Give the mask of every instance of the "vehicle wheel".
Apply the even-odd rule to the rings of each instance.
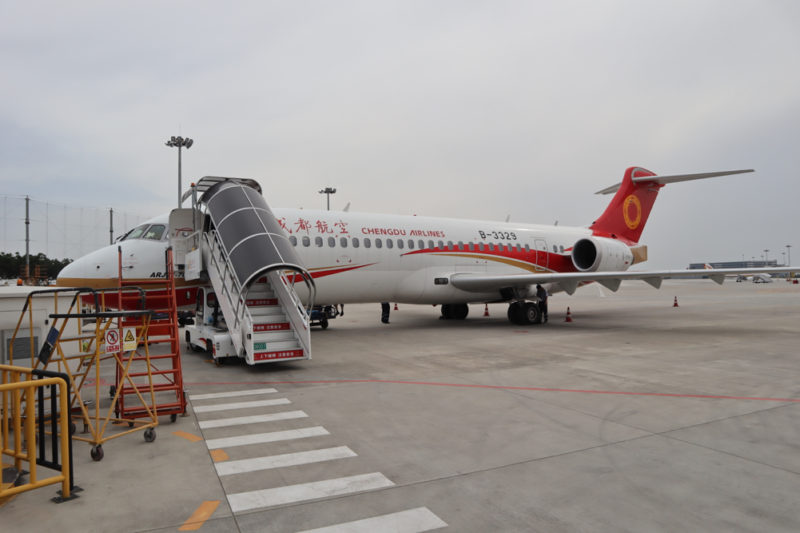
[[[175,423],[177,419],[177,415],[178,414],[174,413],[170,415],[170,421],[173,423]]]
[[[223,359],[221,358],[215,358],[214,361],[215,366],[219,367],[223,365]]]
[[[156,434],[154,429],[152,428],[148,428],[144,433],[144,440],[147,442],[153,442],[156,438]]]
[[[91,458],[95,461],[100,461],[104,458],[104,453],[101,445],[97,445],[93,447],[92,447],[90,452]]]
[[[452,318],[458,320],[464,320],[468,316],[469,310],[469,306],[466,304],[453,304],[451,307]]]
[[[541,322],[541,314],[538,305],[534,303],[530,302],[526,302],[523,306],[523,313],[522,315],[523,323],[527,325],[536,324]]]
[[[514,302],[509,305],[507,316],[510,322],[517,325],[523,325],[522,318],[523,312],[521,302]]]
[[[69,427],[69,435],[74,435],[77,430],[77,427],[75,423],[74,422],[70,422]]]
[[[323,316],[319,321],[319,323],[320,327],[324,330],[328,328],[329,324],[328,318]]]
[[[112,398],[113,398],[116,392],[116,387],[115,385],[111,385],[109,388],[109,397]]]

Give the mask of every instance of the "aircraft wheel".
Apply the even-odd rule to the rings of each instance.
[[[454,304],[450,306],[451,308],[451,318],[458,320],[464,320],[468,316],[469,310],[469,306],[466,304]]]
[[[518,325],[522,325],[522,306],[521,302],[514,302],[509,305],[507,314],[509,321],[514,324]]]
[[[536,324],[541,322],[541,315],[540,310],[537,304],[530,302],[526,302],[522,307],[523,312],[522,315],[522,323],[527,325]]]
[[[452,319],[453,317],[453,312],[452,305],[450,304],[442,304],[441,307],[441,318],[447,320]]]
[[[328,318],[324,316],[319,320],[319,323],[320,327],[324,330],[328,328],[329,324]]]

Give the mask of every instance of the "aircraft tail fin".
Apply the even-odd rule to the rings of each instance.
[[[632,244],[638,242],[659,191],[665,184],[670,183],[752,172],[752,169],[666,176],[657,176],[648,170],[638,167],[629,167],[625,172],[622,182],[597,192],[597,194],[605,194],[616,193],[602,215],[594,222],[589,227],[595,235],[617,238]]]

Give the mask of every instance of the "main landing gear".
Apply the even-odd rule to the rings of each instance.
[[[522,301],[518,301],[510,303],[508,310],[508,317],[511,322],[518,325],[523,325],[542,324],[542,313],[537,303]]]
[[[455,319],[456,320],[463,320],[467,317],[469,310],[468,304],[441,304],[441,318],[447,320]]]

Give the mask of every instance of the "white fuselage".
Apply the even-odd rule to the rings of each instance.
[[[576,271],[570,253],[576,241],[592,236],[589,229],[461,219],[289,209],[273,209],[274,214],[316,283],[316,305],[390,301],[394,302],[428,304],[483,302],[501,299],[497,290],[484,293],[463,291],[449,284],[435,282],[456,273],[493,274],[502,275]],[[66,267],[59,276],[59,283],[74,286],[99,286],[98,281],[117,279],[119,246],[122,250],[123,276],[129,280],[150,279],[163,275],[163,253],[169,242],[167,230],[160,239],[144,238],[151,233],[146,231],[138,238],[128,238],[83,257]],[[621,256],[614,266],[617,271],[631,266],[629,258]],[[168,216],[164,215],[151,220],[149,224],[167,224]]]
[[[552,271],[574,271],[569,251],[576,240],[592,235],[588,229],[428,217],[285,209],[273,209],[275,214],[317,284],[316,302],[321,304],[387,301],[427,304],[485,301],[499,298],[496,291],[485,294],[461,291],[450,285],[436,285],[433,280],[458,272],[507,274]]]

